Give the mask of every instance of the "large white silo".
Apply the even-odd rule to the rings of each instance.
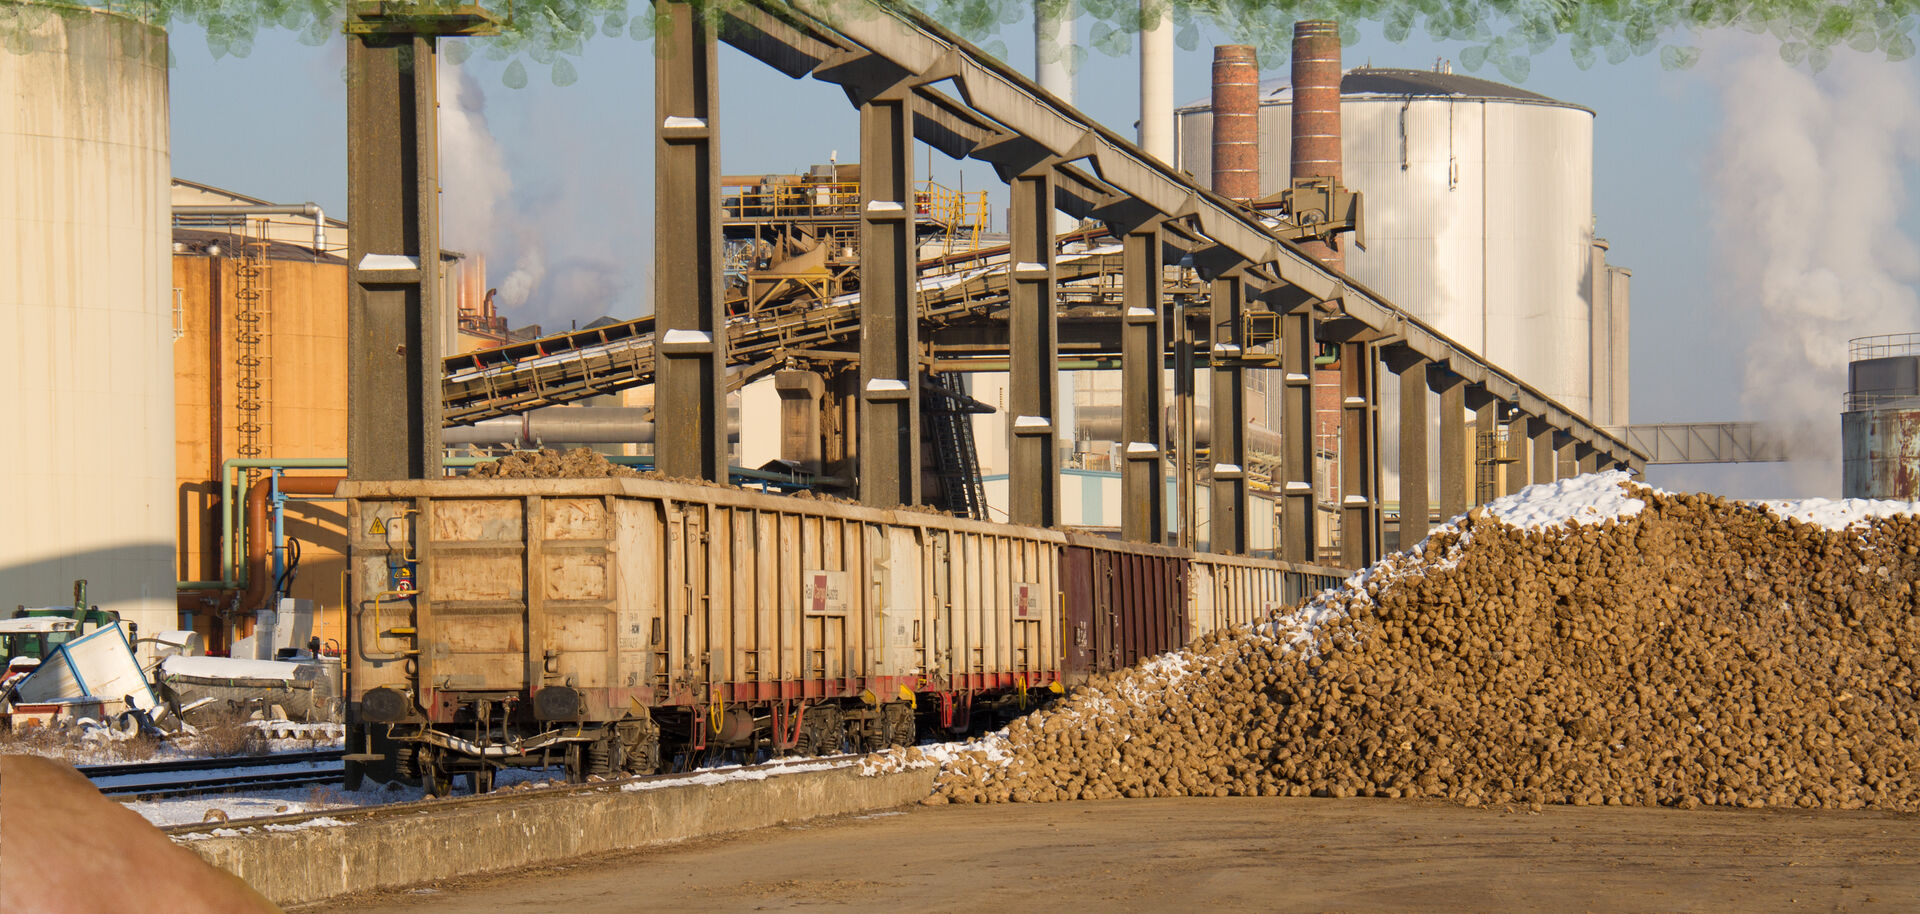
[[[1597,415],[1592,394],[1593,310],[1592,110],[1516,88],[1448,72],[1363,68],[1346,72],[1341,85],[1345,184],[1365,195],[1366,251],[1346,245],[1348,273],[1575,412],[1602,424],[1622,422],[1625,416]],[[1261,193],[1283,190],[1289,174],[1291,92],[1285,80],[1261,84]],[[1211,115],[1206,102],[1177,109],[1179,164],[1204,184],[1208,179]],[[1603,371],[1603,385],[1616,379]]]
[[[170,301],[168,59],[164,30],[122,14],[0,1],[0,177],[0,411],[0,425],[12,437],[0,455],[0,606],[68,603],[75,578],[89,580],[89,601],[120,613],[147,633],[177,627],[175,595],[174,390]]]

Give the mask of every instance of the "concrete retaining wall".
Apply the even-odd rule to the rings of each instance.
[[[355,892],[402,887],[437,880],[557,862],[586,855],[646,847],[809,819],[896,807],[920,800],[932,792],[933,767],[865,778],[856,767],[772,775],[765,779],[666,787],[626,792],[613,787],[580,794],[503,799],[437,808],[429,803],[410,813],[371,816],[339,826],[274,831],[261,829],[235,836],[204,837],[208,832],[176,834],[174,838],[217,866],[234,873],[279,905],[292,906]]]

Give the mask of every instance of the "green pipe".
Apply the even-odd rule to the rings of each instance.
[[[223,461],[221,475],[221,579],[210,581],[176,581],[176,590],[234,590],[244,588],[248,583],[248,569],[238,559],[239,551],[244,548],[246,529],[245,512],[235,503],[238,486],[236,471],[250,469],[346,469],[347,463],[344,458],[234,458]],[[464,456],[443,458],[443,466],[468,468],[497,458]],[[626,465],[651,466],[652,457],[629,457],[622,455],[608,458],[610,462]],[[784,481],[785,477],[736,467],[735,472],[759,478]]]

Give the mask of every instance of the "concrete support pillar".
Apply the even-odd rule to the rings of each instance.
[[[1508,421],[1502,455],[1507,467],[1502,491],[1502,495],[1511,495],[1540,480],[1532,477],[1532,469],[1527,450],[1528,432],[1531,417],[1517,413]]]
[[[1364,342],[1341,343],[1341,382],[1342,404],[1341,437],[1341,534],[1343,563],[1350,568],[1366,567],[1379,558],[1381,544],[1379,482],[1378,393],[1377,364],[1374,345]]]
[[[805,370],[782,370],[775,373],[775,388],[780,401],[780,455],[783,460],[792,461],[808,472],[818,474],[823,472],[824,460],[821,415],[821,401],[825,388],[824,381],[820,374]]]
[[[859,501],[880,508],[917,504],[920,498],[919,334],[913,164],[913,94],[909,88],[897,85],[860,105],[861,157],[861,268],[860,413],[858,421]]]
[[[1529,418],[1528,422],[1529,452],[1522,457],[1531,463],[1533,481],[1537,483],[1552,482],[1556,478],[1553,447],[1554,429],[1545,419]]]
[[[1210,295],[1210,395],[1211,417],[1209,435],[1210,492],[1209,551],[1218,554],[1245,554],[1248,540],[1246,509],[1245,401],[1243,351],[1241,336],[1247,293],[1245,277],[1236,272],[1212,280]]]
[[[1312,362],[1315,346],[1310,306],[1303,306],[1283,316],[1281,323],[1281,363],[1284,386],[1282,408],[1283,489],[1281,557],[1287,561],[1306,563],[1315,561],[1317,510],[1315,503],[1314,423],[1312,373]]]
[[[1428,371],[1429,386],[1438,395],[1440,416],[1440,439],[1439,450],[1440,470],[1438,512],[1443,521],[1463,514],[1468,507],[1472,483],[1468,441],[1465,432],[1466,380],[1437,364]]]
[[[1600,455],[1597,450],[1582,444],[1579,449],[1578,460],[1578,470],[1580,474],[1591,474],[1599,471],[1600,461]]]
[[[718,72],[717,25],[688,2],[665,2],[656,6],[667,20],[657,37],[655,117],[656,135],[655,245],[656,373],[655,408],[657,419],[656,468],[665,475],[728,482],[725,387],[726,345],[719,204]]]
[[[1164,543],[1167,537],[1166,498],[1163,464],[1165,441],[1163,374],[1165,346],[1162,241],[1158,222],[1150,222],[1126,234],[1123,243],[1124,312],[1122,330],[1122,414],[1123,450],[1121,522],[1122,539],[1134,542]]]
[[[442,373],[438,326],[441,309],[437,163],[436,39],[431,35],[392,33],[349,35],[347,42],[348,197],[355,227],[348,240],[348,477],[355,479],[422,479],[442,476]]]
[[[1010,183],[1011,220],[1010,229],[1011,280],[1009,325],[1010,369],[1010,436],[1009,514],[1011,523],[1047,527],[1057,524],[1059,505],[1059,471],[1055,452],[1058,390],[1054,221],[1055,174],[1050,163],[1017,174]]]
[[[1399,382],[1398,468],[1400,518],[1398,532],[1398,549],[1406,549],[1424,537],[1428,528],[1428,517],[1430,509],[1428,451],[1430,407],[1428,392],[1430,362],[1407,349],[1393,348],[1383,354],[1389,368],[1396,372]]]
[[[1474,414],[1475,438],[1473,445],[1475,478],[1472,499],[1473,504],[1483,503],[1498,495],[1497,483],[1500,465],[1493,461],[1495,454],[1491,449],[1489,435],[1497,433],[1501,401],[1479,387],[1469,387],[1467,404]]]
[[[1557,430],[1553,438],[1556,449],[1555,478],[1569,478],[1576,474],[1577,459],[1576,455],[1577,441],[1569,434]]]

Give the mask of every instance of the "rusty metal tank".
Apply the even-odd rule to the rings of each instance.
[[[1843,497],[1920,501],[1920,332],[1860,337],[1850,341],[1849,387],[1842,422],[1843,452]]]

